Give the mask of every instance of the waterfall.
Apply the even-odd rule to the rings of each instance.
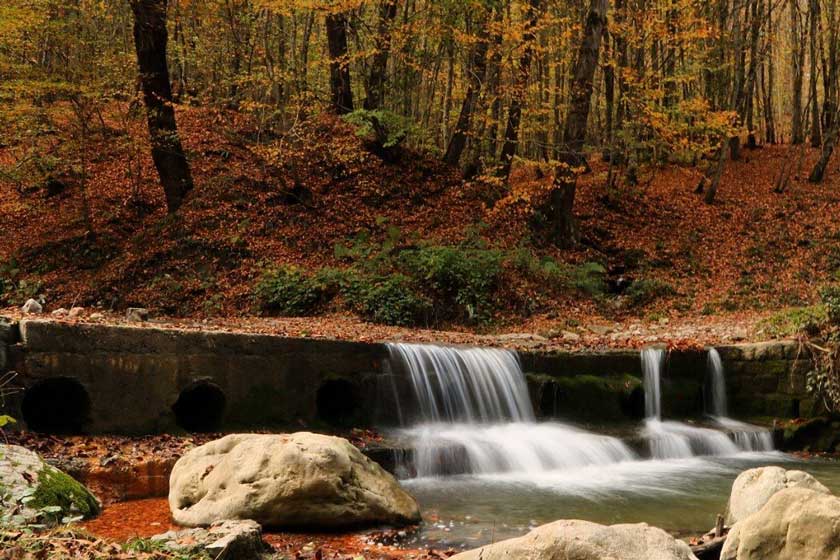
[[[431,345],[394,343],[388,345],[390,359],[385,366],[390,384],[388,394],[396,399],[401,427],[396,435],[407,441],[411,451],[405,454],[401,471],[419,478],[468,474],[478,475],[525,474],[530,478],[544,473],[612,465],[641,459],[617,437],[596,434],[558,422],[537,422],[526,380],[516,352],[498,349],[447,347]],[[644,379],[646,419],[639,434],[647,441],[651,458],[658,460],[683,459],[700,456],[730,456],[746,451],[772,451],[772,438],[766,430],[717,415],[712,417],[713,428],[662,419],[662,371],[665,361],[665,350],[658,348],[646,348],[640,352]],[[725,378],[719,356],[710,354],[709,365],[713,383],[712,411],[725,411]],[[397,378],[401,379],[402,392],[395,385]]]
[[[407,470],[419,477],[440,476],[454,474],[537,473],[561,469],[610,464],[635,459],[633,452],[617,438],[595,434],[557,423],[537,423],[524,374],[516,354],[508,350],[473,348],[461,348],[411,344],[388,344],[390,358],[406,370],[417,409],[417,422],[401,429],[401,434],[413,443],[412,463]]]
[[[534,421],[534,414],[525,379],[516,354],[506,350],[483,348],[461,348],[405,344],[388,344],[391,358],[404,364],[408,371],[419,407],[420,420],[424,422],[451,422],[482,423],[509,421]]]
[[[677,459],[698,456],[727,456],[741,452],[773,450],[772,435],[766,430],[716,414],[712,415],[713,421],[724,431],[670,421],[662,421],[661,404],[661,369],[664,362],[664,350],[646,347],[641,353],[645,399],[646,419],[642,434],[648,441],[652,458],[658,459]],[[711,391],[710,408],[715,411],[726,411],[725,373],[719,354],[711,349],[707,359],[709,370]]]
[[[755,452],[773,451],[774,447],[772,435],[769,431],[760,427],[732,419],[727,416],[728,412],[726,389],[725,369],[719,353],[715,348],[709,348],[707,359],[708,383],[708,394],[706,400],[706,412],[717,425],[730,433],[738,449],[742,451]]]
[[[714,348],[709,348],[707,358],[707,367],[709,375],[709,381],[707,385],[708,390],[705,401],[706,409],[707,414],[717,417],[727,417],[727,403],[725,375],[722,361],[719,352]]]
[[[647,419],[661,419],[661,387],[660,372],[664,361],[665,353],[663,349],[655,348],[646,348],[641,351],[641,356],[643,376],[643,382],[645,393],[645,414]]]

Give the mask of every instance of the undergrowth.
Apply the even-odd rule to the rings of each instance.
[[[403,242],[398,228],[389,227],[383,243],[373,243],[365,232],[349,243],[336,245],[335,256],[347,266],[343,268],[323,267],[308,272],[293,266],[267,267],[253,290],[257,307],[265,313],[292,316],[314,315],[331,308],[351,311],[372,322],[398,326],[435,325],[446,323],[481,325],[491,322],[500,311],[512,307],[523,313],[532,311],[533,302],[516,294],[510,287],[511,281],[524,279],[554,293],[580,293],[592,297],[602,297],[606,291],[606,270],[599,262],[570,265],[548,258],[539,258],[526,249],[503,251],[474,242],[451,246]]]

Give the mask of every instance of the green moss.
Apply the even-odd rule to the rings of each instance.
[[[606,376],[580,375],[556,377],[541,375],[529,375],[528,379],[537,392],[539,410],[542,415],[550,417],[557,416],[585,420],[619,420],[641,416],[644,396],[640,393],[642,384],[640,379],[631,375],[616,375]]]
[[[52,513],[59,520],[65,516],[81,515],[85,518],[95,517],[100,511],[100,505],[94,496],[81,484],[63,472],[50,466],[45,466],[38,475],[38,485],[33,495],[32,502],[28,505],[37,510],[53,506],[61,507],[61,512]]]

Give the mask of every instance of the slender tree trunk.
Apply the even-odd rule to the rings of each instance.
[[[802,42],[802,35],[801,15],[799,7],[799,0],[790,0],[791,45],[792,77],[793,94],[792,99],[792,120],[791,143],[800,145],[804,140],[804,129],[802,103],[803,69],[804,49]]]
[[[525,47],[520,61],[516,83],[508,113],[508,118],[504,135],[504,141],[500,155],[501,165],[499,175],[505,179],[509,178],[513,159],[517,152],[519,141],[519,131],[523,105],[526,95],[531,63],[533,56],[535,36],[533,30],[536,26],[541,8],[541,0],[529,0],[528,7],[528,20],[526,24],[526,30],[522,37]]]
[[[818,35],[820,19],[821,17],[819,0],[809,0],[809,18],[810,22],[809,45],[810,68],[809,85],[809,93],[811,100],[811,143],[812,147],[819,147],[822,143],[820,105],[818,101],[817,81],[818,77],[818,68],[817,64],[818,56]]]
[[[814,183],[821,183],[824,179],[827,167],[833,153],[838,137],[838,130],[840,123],[837,122],[838,118],[836,113],[831,120],[835,123],[827,134],[822,147],[821,157],[813,169],[809,177],[809,182]]]
[[[367,94],[364,104],[364,109],[373,110],[381,108],[384,102],[385,87],[388,61],[390,55],[391,41],[391,26],[397,14],[397,0],[381,0],[378,28],[375,43],[376,52],[374,54],[367,82]]]
[[[769,144],[776,144],[776,137],[774,107],[775,70],[774,51],[773,47],[775,40],[775,27],[773,19],[773,12],[774,0],[761,0],[767,4],[767,43],[766,48],[767,54],[765,58],[766,70],[766,83],[764,71],[762,74],[762,79],[763,101],[765,121],[765,141]]]
[[[134,16],[134,40],[138,63],[140,83],[147,115],[147,122],[150,135],[152,157],[165,194],[168,211],[172,214],[180,207],[186,195],[193,187],[191,172],[177,129],[167,62],[167,43],[168,39],[166,21],[167,0],[131,0],[131,6]]]
[[[487,39],[483,34],[488,19],[485,17],[480,19],[477,33],[480,37],[471,52],[468,74],[468,86],[453,134],[448,145],[444,160],[451,165],[458,165],[467,142],[467,136],[470,130],[473,114],[479,97],[487,66],[487,56],[489,45]]]
[[[333,111],[337,114],[341,115],[349,113],[354,110],[348,54],[347,37],[347,19],[344,13],[331,13],[326,16],[326,27],[329,57],[331,99]]]
[[[754,101],[755,99],[757,75],[760,63],[758,51],[763,11],[759,11],[759,0],[750,0],[748,8],[750,15],[751,26],[750,43],[750,60],[746,83],[744,105],[744,112],[746,116],[746,120],[748,132],[748,147],[751,149],[757,149],[757,143],[754,126]]]
[[[575,64],[570,92],[570,104],[564,131],[565,150],[561,153],[560,164],[556,170],[554,184],[550,196],[548,214],[551,220],[554,240],[562,245],[574,245],[578,237],[578,229],[573,214],[578,168],[586,165],[583,149],[591,103],[594,76],[599,62],[601,43],[607,23],[608,0],[592,0],[586,16],[583,34]]]

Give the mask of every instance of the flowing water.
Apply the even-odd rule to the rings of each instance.
[[[645,349],[641,354],[647,418],[633,437],[646,443],[650,453],[636,453],[619,438],[587,431],[568,424],[536,421],[524,376],[515,353],[503,350],[395,344],[389,346],[392,361],[403,368],[409,380],[411,398],[400,404],[403,423],[398,435],[410,441],[414,452],[402,483],[418,498],[427,521],[419,538],[426,544],[446,546],[474,546],[525,533],[530,527],[565,517],[608,523],[644,521],[679,534],[700,533],[711,527],[717,514],[723,511],[733,479],[744,469],[767,464],[791,464],[792,458],[772,450],[770,432],[715,413],[710,419],[715,429],[663,419],[661,383],[665,356],[663,349]],[[710,357],[711,412],[726,412],[724,372],[719,359]],[[796,467],[811,471],[827,485],[840,490],[840,471],[834,463],[798,463]]]
[[[651,455],[654,459],[681,459],[699,456],[731,456],[742,452],[773,451],[772,436],[769,431],[716,414],[711,417],[718,430],[672,421],[662,421],[661,402],[661,372],[665,356],[663,349],[648,348],[643,350],[641,355],[646,401],[646,419],[642,434],[649,440]],[[725,375],[718,351],[711,349],[708,358],[710,385],[707,409],[725,414],[727,409],[726,398]]]
[[[725,370],[720,355],[716,349],[712,348],[708,352],[707,366],[708,374],[706,410],[716,425],[730,433],[739,449],[747,451],[773,451],[773,440],[772,435],[768,430],[746,423],[738,421],[728,417]]]
[[[407,370],[416,404],[418,423],[402,430],[400,435],[410,440],[415,451],[412,465],[406,470],[420,477],[467,473],[481,475],[504,473],[536,473],[590,465],[606,465],[635,458],[631,450],[617,438],[591,433],[560,423],[537,423],[524,375],[515,352],[496,349],[438,347],[429,345],[391,344],[389,348],[392,359],[399,360]],[[411,417],[410,412],[401,411],[400,417]]]

